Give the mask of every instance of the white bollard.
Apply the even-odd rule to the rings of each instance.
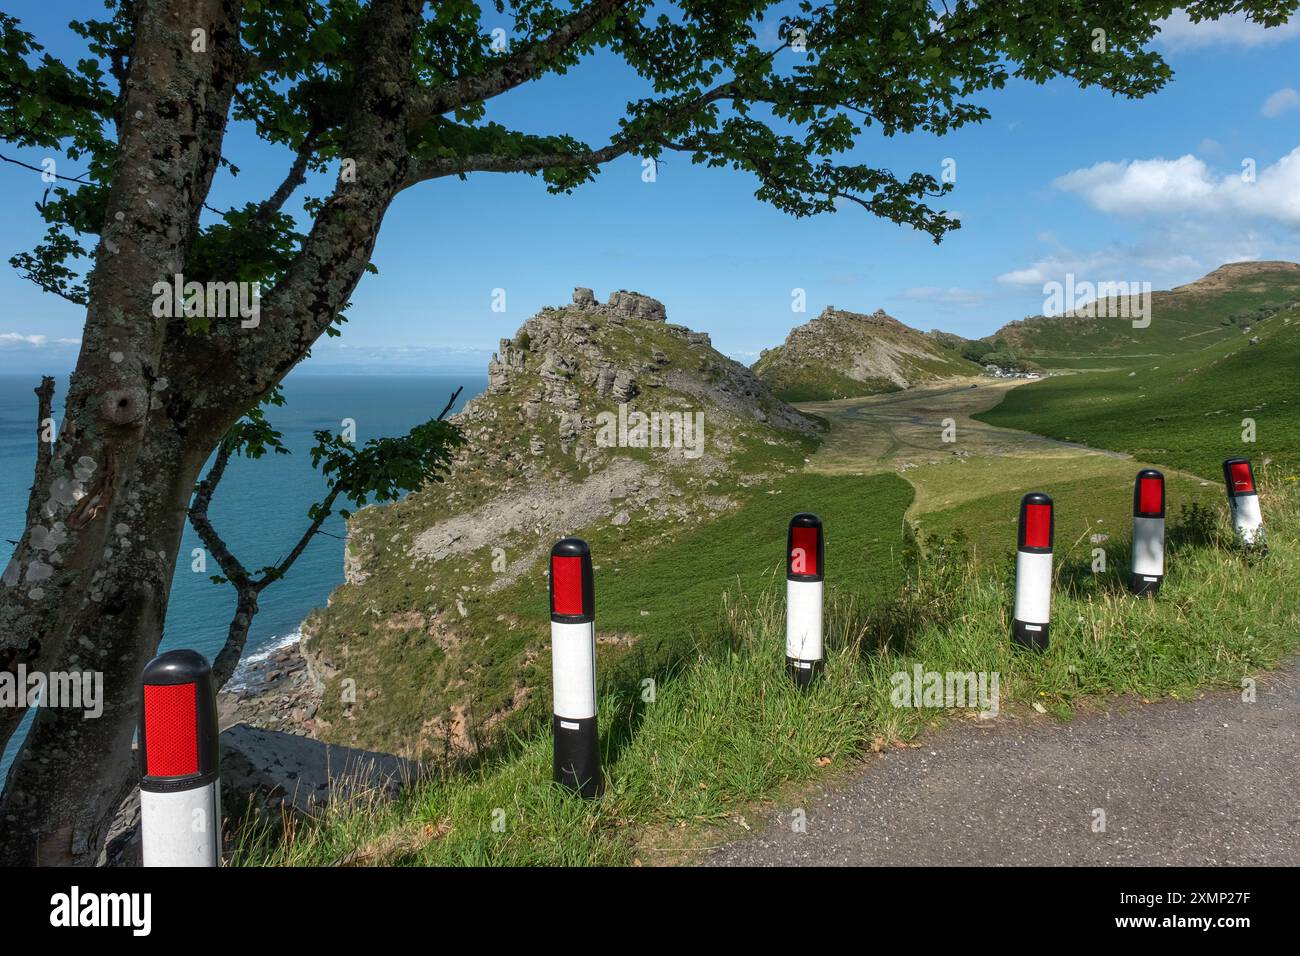
[[[824,546],[822,522],[815,514],[801,513],[794,516],[789,523],[787,546],[787,671],[798,687],[805,690],[814,682],[823,669],[823,618]]]
[[[1251,463],[1247,458],[1232,458],[1224,461],[1223,468],[1234,530],[1240,542],[1249,547],[1263,547],[1265,542],[1262,515]]]
[[[143,865],[147,867],[215,867],[219,864],[221,822],[218,771],[218,725],[213,680],[207,659],[192,650],[173,650],[156,657],[146,665],[142,676],[141,707],[138,748],[141,777],[140,787]]]
[[[1015,594],[1013,616],[1013,639],[1016,644],[1033,650],[1044,650],[1048,647],[1052,582],[1052,557],[1054,526],[1053,502],[1049,496],[1040,492],[1032,492],[1023,496],[1019,515]]]
[[[553,762],[554,780],[585,798],[595,798],[604,791],[597,727],[594,609],[594,579],[589,546],[581,538],[569,537],[556,542],[551,551],[550,598],[553,670]]]
[[[1154,469],[1143,469],[1138,473],[1135,483],[1133,505],[1133,522],[1130,590],[1134,595],[1155,597],[1161,586],[1164,574],[1165,506],[1165,483],[1162,473]]]

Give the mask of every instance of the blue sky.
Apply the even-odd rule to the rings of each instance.
[[[315,368],[481,370],[489,352],[541,306],[565,303],[575,285],[591,286],[602,301],[615,288],[635,289],[664,300],[670,320],[711,333],[718,348],[747,363],[827,305],[866,313],[879,308],[920,329],[941,328],[974,337],[1043,309],[1044,281],[1151,281],[1157,290],[1194,279],[1226,261],[1300,257],[1300,23],[1268,32],[1240,20],[1197,26],[1174,19],[1156,43],[1177,74],[1163,93],[1132,102],[1061,82],[1040,86],[1016,83],[983,99],[993,118],[945,137],[913,136],[886,139],[868,130],[854,156],[902,175],[916,169],[940,175],[945,158],[956,161],[956,188],[940,205],[960,216],[964,226],[936,247],[928,236],[876,220],[854,205],[832,215],[796,220],[756,201],[750,176],[692,166],[686,157],[669,156],[649,184],[636,157],[618,160],[571,196],[550,196],[534,177],[493,174],[421,184],[401,195],[387,215],[374,257],[380,273],[362,280],[343,337],[318,346]],[[67,369],[75,356],[82,317],[77,307],[39,292],[8,268],[7,257],[34,244],[42,231],[32,207],[45,188],[37,173],[0,163],[0,370]],[[547,79],[494,101],[490,118],[531,132],[570,132],[594,145],[606,142],[626,101],[644,93],[640,83],[610,57],[597,57],[562,77]],[[237,179],[222,175],[208,201],[217,207],[265,197],[283,177],[290,158],[237,128],[228,136],[226,153],[243,171]],[[77,56],[82,51],[65,22],[91,13],[83,2],[11,0],[6,6],[58,56]],[[792,312],[792,289],[806,289],[807,313]],[[3,147],[4,153],[38,165],[44,156]],[[491,310],[495,289],[506,292],[506,312]],[[314,180],[298,195],[322,195],[329,186]],[[1244,160],[1254,162],[1255,182],[1240,179]],[[70,161],[59,172],[82,172]]]

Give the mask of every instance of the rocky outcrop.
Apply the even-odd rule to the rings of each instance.
[[[623,291],[616,291],[611,294],[609,301],[609,308],[615,312],[633,318],[648,321],[666,322],[666,311],[664,305],[656,299],[633,292]]]
[[[948,347],[879,310],[869,315],[843,311],[829,305],[818,317],[792,330],[783,345],[763,352],[753,368],[756,374],[781,396],[793,400],[810,400],[844,398],[906,388],[948,376],[978,374],[980,369]]]
[[[541,309],[501,343],[489,366],[489,387],[454,418],[465,437],[446,482],[419,490],[397,504],[361,510],[349,523],[348,581],[310,621],[312,669],[327,686],[314,725],[324,739],[430,759],[463,756],[526,706],[538,706],[549,670],[535,662],[545,654],[545,638],[518,608],[521,582],[545,581],[547,549],[562,535],[628,529],[629,548],[668,546],[674,538],[735,509],[746,489],[767,484],[800,464],[819,425],[777,397],[750,370],[714,349],[708,335],[668,321],[664,303],[638,292],[618,291],[602,304],[591,289],[578,287],[569,306]],[[637,441],[633,417],[657,421],[653,440]],[[345,678],[356,682],[354,703],[343,703],[335,684]],[[601,553],[617,567],[615,546],[606,541]]]
[[[712,349],[710,335],[667,322],[663,303],[636,292],[616,291],[601,305],[590,288],[578,287],[573,291],[573,306],[543,309],[521,326],[514,337],[502,340],[488,367],[488,396],[510,396],[517,405],[513,413],[530,434],[510,451],[503,451],[505,457],[541,458],[552,448],[586,463],[598,458],[591,443],[596,430],[591,415],[583,413],[585,394],[617,404],[628,404],[650,391],[666,387],[739,416],[796,431],[813,432],[815,425],[779,400],[751,371]],[[470,402],[458,420],[468,427],[479,426],[473,435],[482,451],[490,434],[502,431],[500,419],[485,420],[485,401]],[[637,340],[648,325],[699,354],[683,367],[663,348]],[[549,422],[556,429],[555,442],[544,433]]]

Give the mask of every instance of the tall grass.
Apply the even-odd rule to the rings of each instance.
[[[739,834],[755,802],[779,794],[882,746],[897,746],[951,710],[892,706],[890,677],[920,664],[925,671],[999,674],[1001,708],[1036,709],[1065,718],[1083,699],[1118,694],[1183,697],[1207,686],[1239,686],[1242,678],[1277,664],[1300,645],[1300,604],[1291,585],[1300,570],[1300,492],[1294,478],[1264,477],[1262,491],[1271,552],[1265,557],[1238,549],[1222,519],[1199,512],[1172,518],[1166,579],[1159,600],[1137,600],[1125,593],[1128,553],[1117,548],[1104,574],[1078,562],[1058,565],[1051,647],[1041,654],[1016,650],[1009,641],[1012,567],[986,568],[971,562],[961,540],[911,542],[908,579],[892,600],[871,607],[850,593],[829,600],[826,615],[826,670],[812,694],[796,692],[785,673],[782,593],[774,588],[754,598],[728,599],[718,625],[720,638],[653,688],[603,697],[600,712],[608,790],[600,801],[582,802],[551,785],[549,733],[518,741],[516,750],[468,773],[439,769],[393,803],[365,797],[332,807],[318,820],[246,826],[231,861],[246,865],[602,865],[673,859],[711,834]]]

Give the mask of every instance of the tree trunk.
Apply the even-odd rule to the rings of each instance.
[[[366,267],[385,212],[410,170],[405,138],[414,38],[424,4],[419,0],[374,0],[367,9],[358,80],[343,141],[359,172],[356,181],[339,185],[320,213],[298,256],[262,304],[260,327],[246,331],[236,323],[215,324],[203,335],[190,335],[183,321],[153,316],[153,284],[182,272],[217,161],[239,65],[239,0],[139,0],[115,166],[94,272],[81,353],[72,378],[62,429],[42,486],[32,489],[33,515],[0,584],[0,670],[103,671],[105,710],[98,720],[83,720],[81,712],[41,709],[0,799],[0,863],[92,863],[136,771],[127,757],[135,726],[140,672],[159,644],[188,503],[203,462],[230,426],[300,361],[345,305]],[[6,744],[24,715],[21,708],[0,709],[0,746]],[[191,50],[192,30],[207,30],[207,54]]]
[[[134,763],[126,758],[136,726],[140,673],[159,646],[188,501],[206,453],[186,448],[174,430],[152,429],[122,490],[133,507],[117,510],[105,555],[77,621],[75,637],[60,660],[58,670],[103,673],[103,709],[100,717],[88,720],[80,709],[40,707],[26,742],[11,771],[0,812],[4,820],[0,864],[93,865],[115,813],[137,779]]]
[[[33,487],[28,511],[33,515],[0,582],[0,670],[13,671],[20,663],[35,671],[103,670],[106,708],[99,720],[83,721],[81,712],[40,709],[27,746],[12,768],[0,806],[0,862],[55,862],[89,862],[131,768],[124,756],[136,721],[134,699],[141,666],[157,648],[185,512],[193,481],[216,436],[186,424],[162,374],[164,345],[177,322],[153,314],[154,283],[183,270],[199,214],[216,168],[238,62],[238,3],[218,0],[140,0],[136,7],[135,38],[125,87],[117,155],[93,273],[82,345],[65,406],[64,421],[42,485]],[[25,714],[22,707],[0,710],[0,747],[7,743]],[[192,51],[193,30],[206,30],[207,53]]]

